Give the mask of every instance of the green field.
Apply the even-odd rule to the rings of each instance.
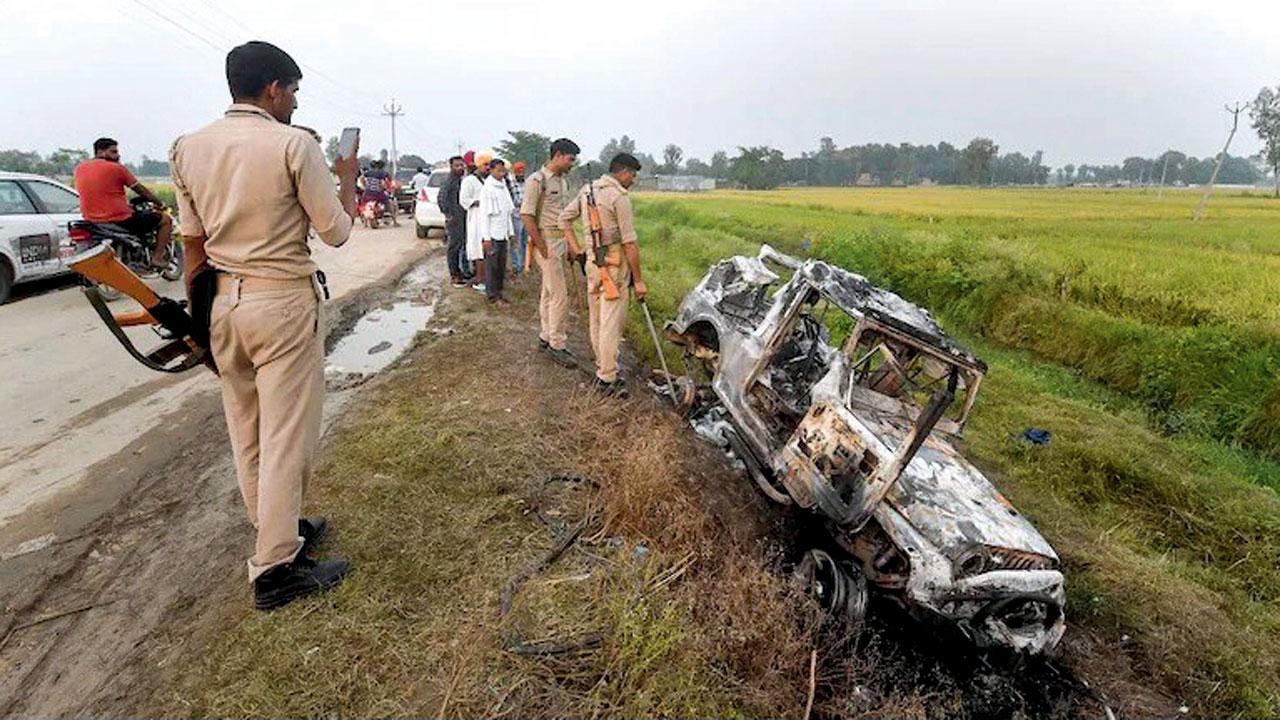
[[[1280,713],[1280,386],[1280,201],[1242,194],[1215,196],[1205,221],[1190,220],[1198,195],[1187,192],[938,189],[824,189],[680,196],[646,195],[637,201],[644,260],[654,309],[666,317],[712,262],[734,253],[753,254],[762,242],[839,263],[931,309],[951,332],[971,344],[992,368],[966,439],[968,452],[1039,526],[1064,558],[1069,587],[1068,655],[1085,635],[1128,661],[1170,697],[1185,699],[1197,712],[1254,716]],[[1013,439],[1027,427],[1043,427],[1054,433],[1050,446],[1032,450]],[[637,313],[629,330],[637,348],[649,346]]]

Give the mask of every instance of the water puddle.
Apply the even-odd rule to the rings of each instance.
[[[380,372],[401,356],[410,346],[418,333],[425,328],[434,315],[439,295],[440,279],[425,262],[406,274],[397,287],[392,298],[362,315],[349,332],[335,344],[326,359],[326,376],[332,378],[361,379]]]

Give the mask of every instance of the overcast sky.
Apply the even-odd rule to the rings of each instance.
[[[1219,151],[1229,126],[1224,102],[1251,99],[1264,84],[1280,85],[1280,0],[986,0],[817,1],[811,0],[640,1],[406,0],[380,3],[256,0],[0,0],[0,148],[51,150],[60,146],[85,147],[100,134],[120,139],[125,158],[163,157],[172,138],[216,118],[229,102],[223,72],[225,50],[248,39],[272,40],[299,60],[305,73],[295,121],[335,136],[345,124],[363,127],[362,152],[390,146],[389,121],[378,114],[393,95],[405,110],[398,128],[399,149],[435,160],[463,147],[489,147],[516,128],[576,139],[592,157],[609,138],[627,133],[654,156],[674,141],[692,158],[741,145],[769,144],[794,155],[829,134],[841,146],[863,142],[964,143],[978,134],[992,137],[1003,150],[1045,151],[1047,164],[1118,162],[1132,153],[1153,156],[1171,146],[1202,157]],[[1244,121],[1233,151],[1252,154],[1261,145]]]

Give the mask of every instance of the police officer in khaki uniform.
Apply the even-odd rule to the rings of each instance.
[[[597,365],[596,388],[608,395],[624,397],[628,394],[626,384],[618,375],[617,355],[627,317],[629,285],[638,300],[643,300],[647,292],[642,276],[633,211],[628,189],[633,184],[641,166],[635,156],[620,152],[610,161],[609,172],[591,184],[600,219],[606,255],[604,267],[597,266],[595,252],[588,246],[587,280],[590,341]],[[573,232],[573,221],[588,214],[589,195],[585,186],[560,215],[559,224],[571,246],[580,246]],[[612,301],[606,298],[601,274],[607,274],[618,291],[618,297]]]
[[[314,561],[307,553],[325,529],[324,518],[300,518],[300,506],[318,444],[324,390],[322,292],[307,240],[309,226],[327,245],[341,246],[349,237],[356,208],[356,154],[335,161],[332,169],[341,182],[337,194],[319,144],[307,132],[289,125],[302,72],[288,54],[269,43],[251,42],[233,49],[226,58],[226,72],[233,103],[221,120],[176,140],[169,155],[177,193],[188,285],[197,272],[210,267],[218,271],[210,328],[212,350],[220,372],[224,407],[240,488],[250,520],[257,529],[257,541],[248,568],[257,608],[265,611],[338,584],[349,570],[346,560]]]
[[[551,142],[549,160],[543,167],[529,176],[524,187],[524,196],[519,210],[522,222],[528,234],[530,253],[540,269],[541,291],[539,308],[540,328],[540,348],[548,353],[554,361],[566,367],[576,367],[576,362],[566,347],[569,305],[566,272],[566,258],[576,258],[581,252],[570,234],[567,244],[558,220],[568,198],[566,175],[573,166],[580,151],[579,146],[569,139],[561,138]]]

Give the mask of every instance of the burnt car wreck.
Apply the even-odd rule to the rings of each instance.
[[[1054,647],[1064,633],[1064,580],[1057,555],[1044,538],[952,444],[964,428],[986,371],[984,363],[948,337],[926,311],[852,273],[816,260],[801,261],[764,246],[756,258],[736,256],[717,263],[683,302],[665,334],[705,367],[711,379],[710,406],[698,409],[701,431],[731,450],[769,499],[809,510],[823,521],[833,542],[830,551],[810,550],[797,569],[819,601],[838,615],[861,617],[870,591],[891,599],[919,620],[949,622],[978,646],[1036,655]]]

